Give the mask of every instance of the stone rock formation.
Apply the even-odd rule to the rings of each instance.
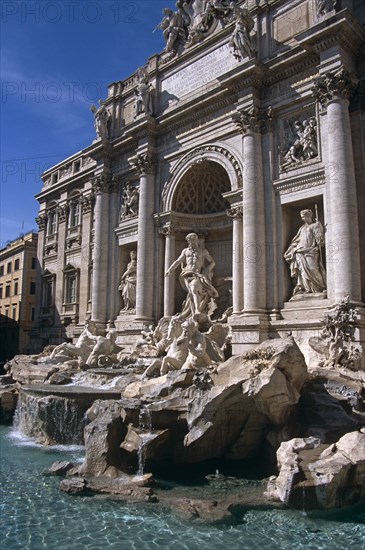
[[[317,438],[298,438],[282,443],[277,453],[278,466],[280,471],[279,475],[270,479],[267,490],[267,494],[270,498],[278,500],[292,507],[303,509],[335,508],[350,505],[365,496],[365,486],[364,482],[365,468],[365,430],[347,433],[331,446],[321,444]]]

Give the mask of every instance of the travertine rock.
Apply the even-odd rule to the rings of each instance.
[[[319,441],[314,438],[296,439],[283,443],[277,452],[278,464],[280,472],[277,478],[271,478],[268,485],[267,493],[273,500],[277,499],[293,507],[311,509],[332,508],[350,505],[365,496],[365,432],[363,430],[346,434],[335,444],[329,446],[321,445]]]

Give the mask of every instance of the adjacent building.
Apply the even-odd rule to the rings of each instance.
[[[94,108],[96,139],[87,148],[48,170],[43,176],[43,186],[37,197],[40,204],[38,253],[41,296],[37,317],[42,345],[76,336],[89,316],[103,328],[113,323],[127,352],[145,328],[181,310],[186,294],[175,273],[164,274],[186,245],[185,236],[194,231],[215,262],[212,283],[217,291],[215,319],[227,313],[232,333],[232,353],[238,353],[267,338],[291,332],[300,343],[319,332],[323,315],[347,295],[360,309],[356,341],[364,340],[365,242],[365,193],[364,36],[365,10],[363,2],[355,0],[258,0],[229,2],[225,0],[188,0],[178,3],[177,11],[166,10],[160,26],[167,41],[164,52],[154,55],[129,78],[109,84],[107,98]],[[136,254],[136,277],[128,275],[128,267]]]
[[[10,242],[0,251],[0,361],[2,362],[12,357],[17,353],[25,353],[29,344],[29,334],[35,318],[36,286],[37,250],[38,234],[30,232]]]

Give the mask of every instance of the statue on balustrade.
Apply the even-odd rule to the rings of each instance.
[[[182,269],[179,278],[181,284],[188,295],[183,305],[182,314],[185,318],[200,314],[205,314],[210,316],[216,308],[215,298],[218,298],[218,292],[211,283],[215,262],[206,249],[200,246],[197,233],[190,233],[185,237],[189,247],[183,249],[180,255],[171,265],[164,276],[168,276],[181,265]]]
[[[149,115],[153,115],[152,90],[152,86],[149,82],[147,71],[143,68],[139,68],[137,72],[138,80],[137,87],[135,91],[136,96],[135,105],[135,118],[139,115],[144,113]]]
[[[255,56],[255,49],[250,34],[254,26],[254,20],[247,9],[234,6],[233,11],[235,18],[235,25],[229,45],[232,49],[234,57],[241,61],[248,56],[249,60]]]
[[[289,247],[284,255],[285,260],[290,264],[290,270],[291,276],[295,282],[292,300],[300,294],[308,294],[323,293],[326,289],[326,273],[323,265],[322,256],[322,249],[324,245],[324,229],[318,218],[314,219],[313,211],[309,209],[305,209],[300,212],[300,216],[304,223],[292,240]]]
[[[130,253],[130,261],[127,266],[126,270],[121,277],[121,281],[118,290],[121,291],[124,306],[121,311],[134,311],[136,304],[136,293],[137,253],[134,249]]]
[[[98,108],[94,105],[91,106],[91,110],[94,115],[94,123],[97,136],[100,139],[105,140],[109,139],[110,135],[109,123],[110,119],[110,115],[102,99],[100,99]]]

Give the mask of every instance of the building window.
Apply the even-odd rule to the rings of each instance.
[[[11,273],[12,267],[12,265],[10,261],[7,265],[7,273]]]
[[[14,281],[14,294],[15,296],[18,295],[18,280]]]
[[[31,268],[33,271],[36,267],[36,258],[34,257],[32,257],[31,262]]]
[[[74,167],[73,172],[76,173],[79,171],[80,171],[81,165],[81,161],[79,160],[74,162]]]
[[[78,202],[72,202],[70,210],[70,216],[69,220],[70,226],[71,228],[76,227],[81,224],[80,223],[80,203]]]
[[[14,305],[12,307],[12,319],[16,320],[17,316],[17,307],[18,306]]]
[[[20,270],[19,269],[20,261],[18,257],[16,260],[15,258],[14,267],[14,271]]]
[[[5,297],[10,297],[10,282],[6,284],[5,291]]]
[[[66,281],[66,303],[73,304],[71,303],[76,303],[77,299],[77,278],[76,274],[72,275],[68,275]]]
[[[34,321],[35,317],[35,307],[31,307],[30,318],[31,321]]]
[[[58,172],[54,173],[52,175],[52,184],[54,184],[58,182]]]
[[[8,317],[9,317],[9,306],[5,306],[5,316]]]
[[[42,289],[43,287],[42,300],[42,306],[46,308],[50,307],[53,305],[54,283],[54,276],[50,274],[49,274],[45,276],[44,275]]]
[[[30,285],[30,294],[33,295],[34,295],[36,290],[36,286],[35,282],[31,282]]]
[[[0,289],[0,299],[4,298],[3,297],[3,287],[1,284]]]
[[[56,233],[57,229],[57,214],[55,210],[54,210],[50,212],[48,216],[47,233],[48,236],[53,235]]]
[[[0,276],[4,275],[4,265],[1,265],[0,268]]]

